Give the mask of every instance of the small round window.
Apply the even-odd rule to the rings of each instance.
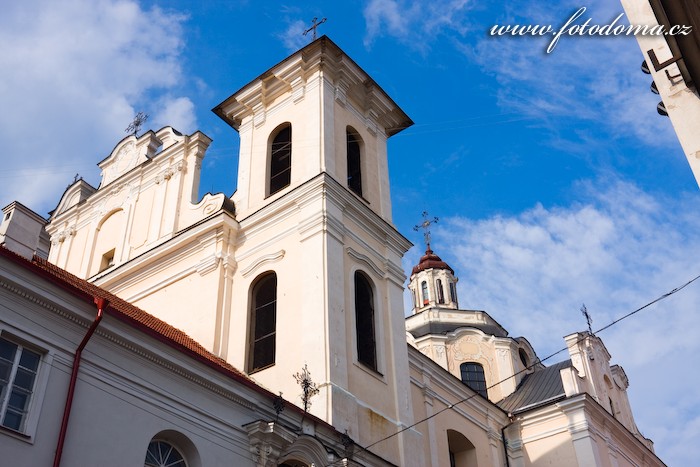
[[[181,453],[171,444],[165,441],[155,440],[149,444],[145,461],[145,467],[188,467]]]
[[[519,351],[519,357],[522,363],[525,367],[528,367],[529,363],[529,360],[527,354],[524,350],[525,349],[520,348]]]

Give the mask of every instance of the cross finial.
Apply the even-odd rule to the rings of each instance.
[[[588,311],[586,306],[584,305],[586,304],[582,304],[582,306],[580,310],[586,319],[589,333],[593,335],[592,328],[592,318]]]
[[[327,18],[322,18],[319,22],[317,17],[314,17],[312,21],[312,26],[304,31],[303,34],[305,36],[310,32],[312,32],[312,40],[316,40],[317,38],[317,29],[320,24],[322,24],[327,21]]]
[[[79,173],[76,173],[74,177],[73,183],[75,183],[81,178],[79,174]]]
[[[143,112],[138,112],[133,120],[125,130],[126,133],[136,136],[140,130],[143,124],[147,120],[149,116]]]
[[[426,245],[426,251],[431,250],[430,246],[431,238],[431,234],[429,229],[431,224],[438,223],[439,218],[434,216],[432,220],[428,218],[429,216],[427,211],[422,212],[423,219],[422,223],[413,227],[414,231],[418,231],[422,228],[424,231],[424,238]]]
[[[311,405],[311,398],[319,393],[318,385],[311,379],[311,375],[306,364],[305,365],[301,372],[295,373],[293,377],[301,387],[303,392],[301,397],[304,405],[304,412],[307,412]]]

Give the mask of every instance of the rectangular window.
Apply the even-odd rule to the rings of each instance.
[[[41,359],[40,354],[10,340],[0,337],[0,425],[21,432],[25,431],[25,425],[34,391],[39,363]]]
[[[101,272],[113,266],[114,264],[115,249],[112,249],[106,253],[102,256],[100,269],[99,272]]]

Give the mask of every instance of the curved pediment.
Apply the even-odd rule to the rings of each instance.
[[[98,165],[102,170],[102,180],[99,187],[102,188],[153,157],[158,149],[163,144],[153,131],[149,131],[138,137],[132,135],[127,137],[120,141],[108,157],[101,161]]]
[[[81,178],[67,188],[60,200],[58,205],[51,215],[52,218],[81,203],[98,190],[92,186]]]

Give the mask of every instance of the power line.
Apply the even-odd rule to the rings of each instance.
[[[403,432],[413,428],[420,424],[429,420],[446,411],[454,408],[458,405],[468,401],[476,396],[476,392],[467,397],[451,404],[425,418],[418,421],[364,447],[358,445],[362,451],[368,451],[372,447],[396,436]],[[682,285],[677,287],[629,313],[614,320],[610,323],[594,332],[593,334],[597,334],[608,329],[614,325],[634,315],[652,305],[659,302],[680,291],[700,278],[700,274]],[[554,352],[543,359],[539,359],[522,370],[487,387],[488,390],[524,372],[528,371],[538,364],[548,360],[566,350],[569,347],[564,347],[559,350]],[[585,338],[584,336],[575,343],[581,343]]]

